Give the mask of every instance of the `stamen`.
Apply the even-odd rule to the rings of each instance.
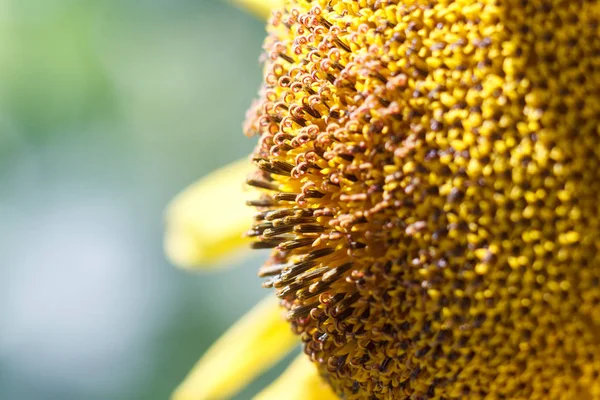
[[[247,179],[246,184],[259,188],[272,191],[278,191],[279,189],[277,185],[277,184],[263,180],[256,179],[252,178],[252,179]]]
[[[292,320],[305,317],[308,315],[313,308],[317,308],[319,306],[319,302],[318,301],[313,303],[297,307],[290,310],[287,314],[287,318],[288,320]]]
[[[278,246],[278,249],[284,251],[288,251],[298,249],[304,247],[311,246],[315,239],[311,238],[302,238],[304,239],[299,239],[288,241],[286,241],[282,243]]]
[[[274,264],[272,265],[265,265],[261,267],[260,268],[258,274],[259,277],[265,277],[276,276],[280,274],[286,268],[286,264]]]
[[[315,261],[303,261],[284,268],[281,274],[281,278],[288,280],[294,278],[300,274],[312,268],[319,264]]]

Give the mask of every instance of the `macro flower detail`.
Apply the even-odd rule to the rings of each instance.
[[[248,235],[255,238],[254,248],[273,248],[269,261],[258,270],[265,287],[274,287],[294,331],[300,336],[306,354],[340,399],[502,398],[507,399],[600,399],[600,1],[518,0],[389,0],[294,0],[272,14],[265,44],[265,75],[260,97],[248,114],[245,132],[260,139],[252,159],[258,170],[246,181],[264,194],[248,203],[258,210]]]
[[[264,47],[264,83],[244,125],[246,134],[259,137],[250,173],[247,159],[213,173],[179,195],[167,209],[166,253],[174,263],[187,268],[212,262],[251,240],[254,248],[272,249],[269,260],[259,270],[265,285],[277,293],[255,307],[210,348],[174,394],[173,400],[228,398],[302,342],[304,351],[279,379],[256,396],[259,400],[354,399],[600,399],[600,2],[596,0],[286,0],[235,0],[263,17],[274,7]],[[242,175],[255,191],[242,190]],[[243,197],[255,209],[242,207]]]

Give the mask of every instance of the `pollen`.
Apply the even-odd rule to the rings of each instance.
[[[261,197],[248,203],[258,209],[249,236],[254,237],[253,248],[272,248],[269,260],[258,270],[265,287],[275,288],[294,331],[302,338],[304,351],[336,393],[343,399],[600,399],[600,2],[595,0],[292,0],[272,15],[265,44],[263,87],[247,118],[245,133],[259,137],[253,159],[257,169],[247,182],[263,191]]]

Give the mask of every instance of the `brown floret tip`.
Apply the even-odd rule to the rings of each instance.
[[[275,287],[294,330],[301,336],[307,354],[336,393],[346,399],[600,399],[600,2],[596,0],[292,0],[272,17],[265,46],[265,78],[260,97],[248,115],[246,133],[260,137],[254,156],[257,172],[247,183],[263,189],[263,197],[251,202],[259,210],[249,235],[258,238],[253,247],[273,249],[270,259],[259,271],[267,287]]]

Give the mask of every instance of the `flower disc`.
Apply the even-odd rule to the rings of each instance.
[[[490,398],[495,399],[600,399],[600,1],[590,0],[358,0],[295,0],[273,14],[266,43],[265,78],[260,97],[248,115],[246,134],[260,136],[253,160],[259,169],[247,182],[265,191],[263,197],[250,203],[258,208],[255,224],[248,234],[257,238],[254,248],[273,248],[270,260],[259,271],[287,307],[289,321],[304,343],[304,350],[338,395],[348,399]]]

